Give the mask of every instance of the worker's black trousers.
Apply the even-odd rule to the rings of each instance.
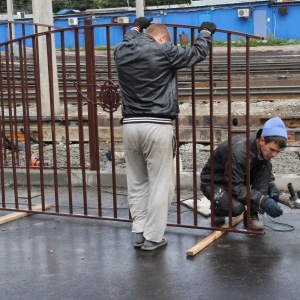
[[[252,189],[260,191],[263,195],[267,195],[270,181],[272,176],[272,165],[269,161],[264,164],[252,169],[250,172],[250,184]],[[214,195],[215,211],[215,215],[220,216],[229,216],[229,199],[228,184],[214,183]],[[246,201],[244,203],[237,199],[236,195],[232,191],[232,216],[237,216],[241,214],[245,209]],[[206,198],[211,199],[210,195],[211,189],[210,185],[206,185],[202,184],[201,189]],[[251,202],[251,209],[257,211],[263,212],[259,206]]]

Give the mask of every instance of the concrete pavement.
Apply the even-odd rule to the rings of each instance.
[[[292,210],[284,206],[284,216],[274,220],[294,227],[293,231],[281,231],[293,229],[280,224],[274,224],[265,215],[262,219],[266,226],[270,226],[274,229],[266,227],[265,234],[260,236],[232,233],[226,233],[203,250],[194,257],[186,257],[186,251],[210,234],[210,231],[169,227],[166,232],[169,242],[167,246],[151,252],[134,249],[132,245],[131,223],[106,221],[77,218],[40,215],[32,215],[0,226],[1,299],[8,300],[21,299],[25,300],[90,299],[133,299],[142,300],[159,299],[164,300],[201,299],[257,299],[292,300],[299,299],[298,283],[300,246],[299,241],[300,219],[300,210]],[[192,220],[192,212],[186,208],[182,210],[182,218]],[[175,206],[171,205],[170,218],[175,215]],[[9,213],[0,211],[1,215]],[[210,222],[207,218],[203,222]]]

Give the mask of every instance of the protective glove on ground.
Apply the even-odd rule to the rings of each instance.
[[[279,205],[277,204],[275,200],[271,198],[267,198],[264,203],[262,207],[265,212],[270,216],[274,218],[278,217],[283,214],[283,212]]]

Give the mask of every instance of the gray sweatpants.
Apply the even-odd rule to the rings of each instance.
[[[173,136],[173,130],[172,125],[165,125],[146,123],[139,123],[137,124],[124,124],[123,129],[123,134],[125,154],[128,191],[128,201],[131,214],[133,221],[132,232],[138,233],[143,232],[145,239],[155,242],[161,241],[166,228],[169,208],[174,197],[175,183],[172,140]]]

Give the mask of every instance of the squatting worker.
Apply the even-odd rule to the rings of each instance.
[[[206,21],[200,26],[198,35],[193,45],[189,47],[178,47],[172,44],[170,34],[166,26],[162,24],[149,24],[153,20],[141,17],[135,20],[132,28],[127,31],[122,42],[117,45],[114,54],[122,97],[123,133],[128,191],[128,202],[133,221],[132,231],[134,235],[134,246],[146,250],[153,250],[167,243],[167,239],[164,235],[167,223],[168,211],[174,196],[175,186],[173,156],[173,148],[174,144],[172,122],[177,116],[179,112],[175,72],[179,69],[192,66],[206,58],[212,41],[211,36],[216,30],[215,24]],[[146,34],[142,31],[147,28]]]
[[[271,159],[284,150],[287,144],[287,132],[284,123],[279,117],[275,117],[268,120],[260,130],[250,136],[250,173],[251,195],[250,226],[251,230],[263,230],[264,226],[258,217],[258,212],[266,213],[273,218],[278,217],[284,213],[273,198],[275,193],[280,193],[274,182],[275,179],[272,173],[272,166]],[[246,135],[240,135],[232,138],[232,215],[237,216],[244,212],[244,225],[246,228],[247,222],[247,214],[245,207],[247,200],[246,173]],[[215,213],[215,226],[222,226],[225,222],[225,216],[228,216],[228,141],[224,141],[214,150],[214,191]],[[210,158],[201,172],[201,190],[208,199],[210,199],[210,184],[211,180],[210,171]]]

